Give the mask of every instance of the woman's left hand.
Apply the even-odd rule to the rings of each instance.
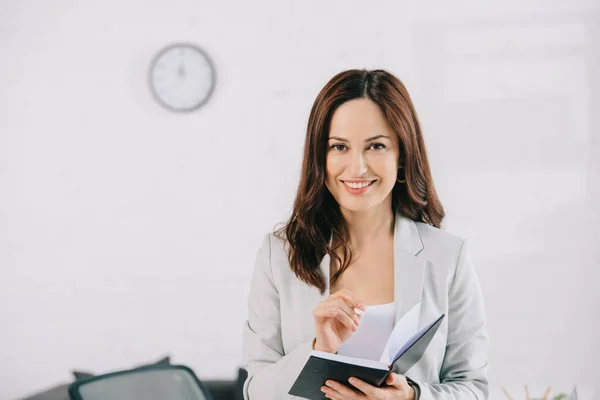
[[[354,386],[357,390],[348,387],[338,382],[328,380],[322,390],[326,395],[327,398],[335,400],[415,400],[415,391],[407,382],[406,377],[392,372],[388,376],[385,382],[388,386],[379,387],[373,386],[359,379],[353,377],[349,379],[350,384]]]

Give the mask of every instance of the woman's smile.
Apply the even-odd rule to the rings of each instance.
[[[342,184],[349,193],[354,195],[358,195],[366,193],[377,180],[341,180]]]

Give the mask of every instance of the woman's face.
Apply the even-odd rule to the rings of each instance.
[[[333,114],[329,132],[326,166],[327,173],[326,186],[342,209],[354,212],[365,211],[382,204],[389,197],[396,182],[399,156],[398,139],[377,104],[367,99],[361,98],[348,101],[341,105]]]

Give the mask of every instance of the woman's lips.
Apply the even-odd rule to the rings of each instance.
[[[360,182],[356,181],[342,181],[342,183],[346,190],[351,194],[355,195],[359,195],[364,193],[368,191],[376,180],[371,180],[373,181],[362,181],[362,183],[368,182],[367,186],[358,185],[363,187],[354,187],[348,185],[351,184],[355,184],[354,186],[358,183]]]

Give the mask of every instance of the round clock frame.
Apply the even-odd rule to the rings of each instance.
[[[209,56],[203,49],[198,46],[188,42],[176,42],[167,45],[163,48],[152,58],[148,73],[148,82],[153,98],[163,107],[171,111],[181,113],[186,113],[194,111],[206,104],[210,99],[214,91],[216,80],[216,71],[213,62]],[[208,90],[205,91],[204,96],[190,106],[186,107],[178,107],[168,102],[158,93],[154,76],[161,61],[165,55],[178,49],[192,51],[201,57],[205,61],[206,65],[210,72],[209,78],[210,80]]]

